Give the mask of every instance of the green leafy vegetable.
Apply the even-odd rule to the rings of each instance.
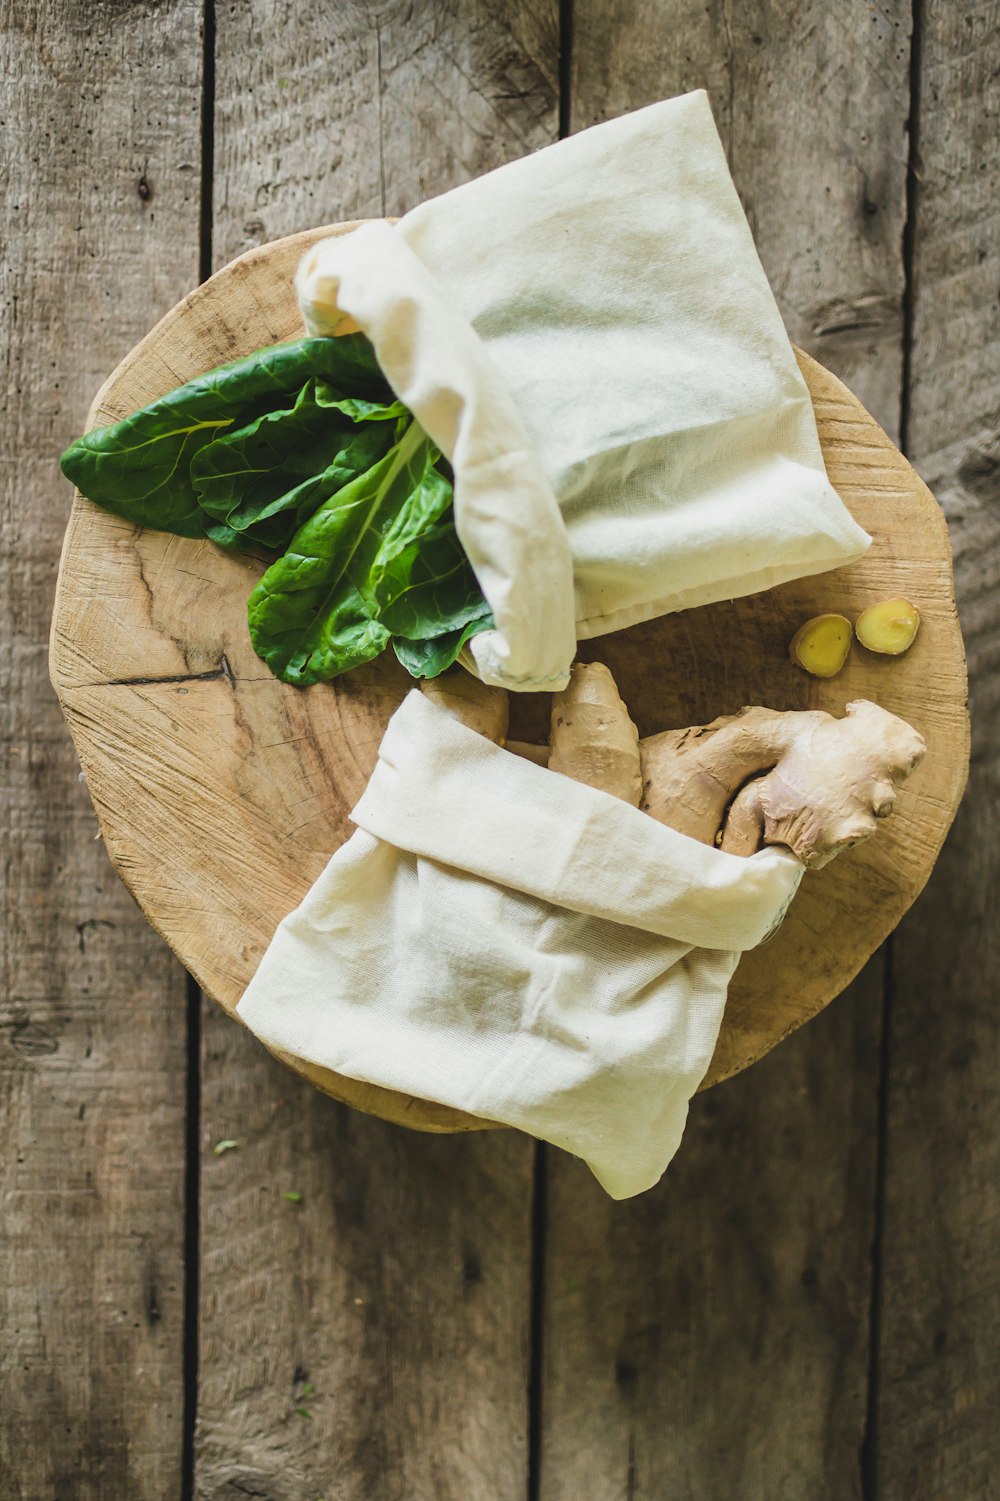
[[[487,604],[482,601],[482,614],[462,628],[430,639],[414,641],[399,637],[393,639],[392,646],[397,658],[411,676],[418,678],[435,678],[455,662],[466,643],[481,632],[493,628],[494,620]]]
[[[463,627],[481,615],[483,602],[471,567],[458,539],[450,512],[448,518],[419,533],[388,557],[380,555],[372,570],[372,591],[380,621],[392,634],[414,640],[437,636]]]
[[[451,469],[385,381],[368,340],[359,334],[340,338],[308,338],[266,349],[197,378],[115,425],[85,434],[62,455],[63,471],[85,496],[138,525],[209,539],[228,550],[263,547],[279,554],[250,596],[248,616],[254,648],[281,680],[301,686],[327,680],[376,657],[393,637],[397,657],[413,676],[435,676],[454,661],[465,642],[493,621],[454,529]]]
[[[392,394],[380,372],[369,342],[358,334],[342,339],[306,339],[274,346],[196,378],[117,424],[90,432],[75,441],[62,457],[62,471],[84,494],[135,523],[192,537],[205,535],[205,520],[190,477],[190,464],[200,448],[247,415],[273,410],[312,377],[319,376],[337,385],[344,394],[370,400],[373,392],[385,402],[392,402]]]
[[[200,449],[191,464],[191,478],[201,506],[225,531],[217,536],[210,525],[207,534],[224,545],[240,547],[251,541],[275,549],[281,548],[322,501],[369,469],[392,445],[398,427],[409,419],[402,403],[382,404],[338,397],[326,382],[310,381],[298,393],[294,405],[263,414],[247,425],[224,433]]]
[[[270,567],[249,597],[250,636],[257,651],[282,680],[304,685],[324,680],[373,658],[387,645],[391,632],[379,619],[372,583],[380,552],[404,508],[421,506],[412,497],[427,489],[438,495],[447,482],[432,469],[438,454],[415,421],[385,458],[325,502],[291,539],[287,552]]]

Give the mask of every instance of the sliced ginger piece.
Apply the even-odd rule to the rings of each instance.
[[[907,599],[901,597],[879,602],[867,608],[858,618],[855,629],[859,642],[868,649],[881,654],[900,655],[911,646],[919,628],[920,618],[917,608]]]
[[[832,678],[843,668],[849,654],[853,632],[850,621],[842,615],[830,613],[817,616],[804,623],[794,635],[789,645],[789,654],[796,664],[812,675],[822,678]]]

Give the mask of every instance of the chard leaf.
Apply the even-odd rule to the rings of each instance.
[[[397,423],[409,415],[401,403],[376,403],[341,397],[325,382],[309,381],[298,394],[293,405],[262,414],[248,424],[224,433],[200,449],[191,465],[191,477],[199,502],[211,520],[206,522],[207,534],[224,546],[242,547],[244,540],[280,550],[323,500],[373,466],[392,446]],[[228,537],[212,530],[212,525],[226,527]]]
[[[345,486],[365,473],[386,454],[392,442],[392,433],[383,427],[363,429],[348,439],[327,468],[305,480],[256,511],[239,505],[229,513],[226,521],[206,526],[206,535],[223,546],[235,550],[244,549],[251,542],[279,551],[287,547],[296,532],[323,503]]]
[[[394,398],[377,365],[370,343],[360,334],[341,338],[312,338],[276,345],[196,378],[115,425],[90,431],[70,445],[60,460],[64,474],[85,496],[137,524],[192,537],[205,535],[208,524],[191,480],[190,463],[199,450],[236,423],[245,424],[251,416],[287,405],[287,397],[315,376],[333,384],[343,396],[388,405]]]
[[[365,473],[324,501],[293,537],[285,554],[270,566],[250,596],[248,615],[253,647],[281,680],[301,686],[328,680],[375,657],[389,641],[389,630],[375,618],[370,572],[388,533],[414,491],[424,483],[438,455],[423,430],[413,421],[394,448]]]
[[[460,629],[427,640],[413,641],[401,637],[393,638],[392,645],[397,659],[413,678],[435,678],[453,664],[468,641],[481,632],[493,628],[494,620],[485,599],[482,603],[482,613]]]
[[[387,530],[373,569],[373,583],[388,568],[396,557],[402,553],[449,511],[452,504],[453,490],[452,482],[434,465],[427,468],[418,484],[407,498],[397,515]]]
[[[440,636],[459,629],[482,616],[484,603],[481,589],[455,530],[451,510],[444,519],[416,533],[403,545],[377,557],[372,570],[372,595],[379,621],[394,635],[417,641]]]
[[[249,599],[249,625],[254,647],[279,678],[300,686],[329,679],[376,656],[396,636],[396,655],[414,676],[435,676],[453,662],[467,639],[492,625],[492,617],[453,529],[451,468],[391,391],[363,334],[341,338],[308,338],[264,349],[189,382],[120,423],[82,436],[62,455],[63,472],[92,500],[139,525],[211,540],[232,551],[255,546],[288,551],[269,568]]]

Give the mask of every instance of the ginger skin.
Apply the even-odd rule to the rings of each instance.
[[[464,670],[455,670],[421,683],[421,691],[440,707],[469,728],[501,745],[505,743],[509,721],[509,698],[506,690],[486,685]]]
[[[818,868],[871,835],[893,808],[897,786],[918,765],[926,749],[922,737],[903,720],[865,699],[850,703],[840,720],[822,711],[783,712],[752,706],[703,726],[639,737],[606,666],[576,664],[568,688],[554,697],[550,748],[511,744],[508,749],[624,800],[681,833],[732,854],[748,855],[767,845],[787,848],[808,868]],[[451,679],[437,679],[422,689],[473,728],[500,721],[494,690],[463,673],[461,691],[451,692]]]
[[[896,787],[924,757],[924,739],[904,721],[872,703],[860,699],[847,706],[845,718],[837,719],[823,711],[779,712],[753,706],[695,729],[655,735],[640,742],[644,780],[643,808],[659,820],[705,843],[718,843],[725,852],[746,855],[767,844],[788,847],[808,868],[818,868],[875,832],[878,821],[893,810]]]
[[[639,807],[642,791],[642,780],[638,733],[619,694],[612,674],[605,665],[576,663],[572,668],[569,687],[553,696],[548,764],[550,769],[603,790],[635,807]]]

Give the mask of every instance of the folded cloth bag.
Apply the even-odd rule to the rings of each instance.
[[[524,690],[564,687],[577,638],[593,637],[675,610],[745,594],[851,562],[869,545],[825,477],[811,403],[753,244],[704,92],[696,92],[596,126],[421,205],[393,226],[378,221],[314,246],[302,260],[297,285],[306,326],[313,333],[333,333],[347,315],[368,332],[391,385],[454,465],[456,528],[494,615],[495,627],[470,642],[476,670],[486,681]]]
[[[633,1196],[657,1182],[679,1144],[690,1100],[714,1051],[729,981],[740,954],[773,932],[797,887],[803,869],[790,854],[768,849],[745,860],[702,845],[604,793],[521,759],[467,728],[414,690],[388,724],[374,774],[351,816],[359,830],[335,854],[300,906],[283,920],[237,1011],[265,1043],[345,1075],[433,1100],[521,1129],[581,1156],[613,1198]]]

